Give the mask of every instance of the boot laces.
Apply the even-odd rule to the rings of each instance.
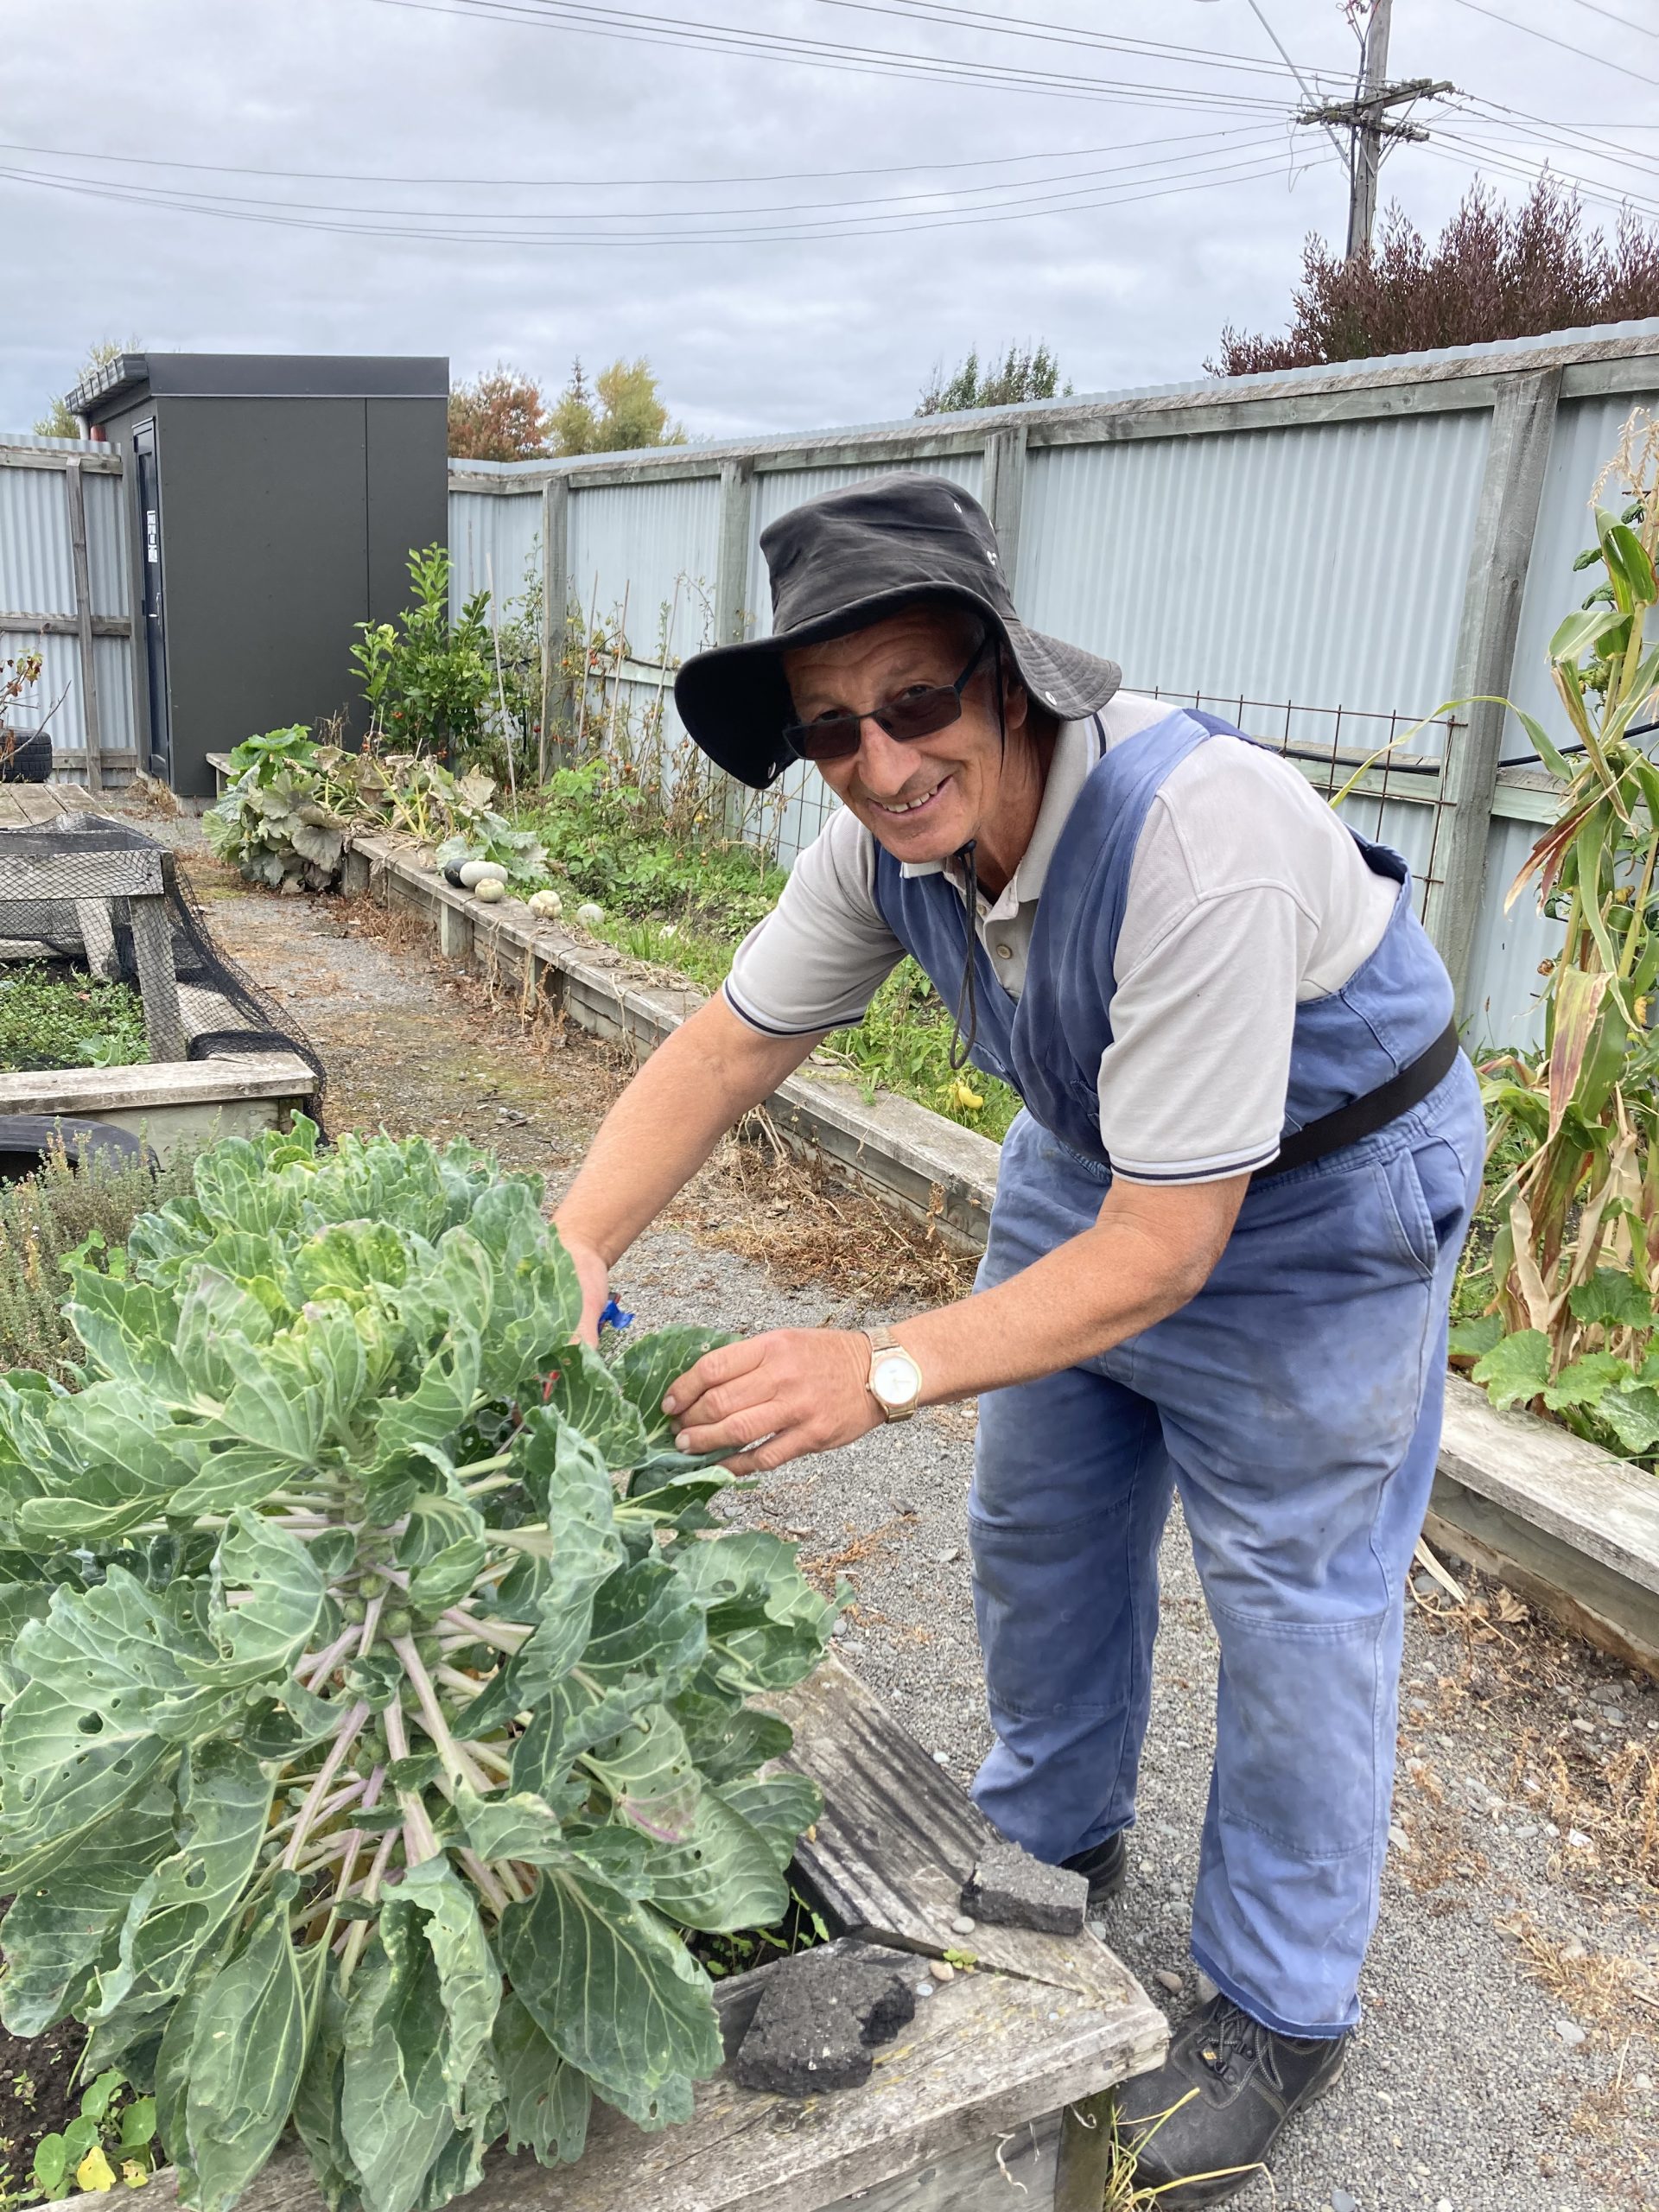
[[[1212,2021],[1210,2032],[1199,2044],[1199,2059],[1220,2081],[1230,2082],[1236,2079],[1236,2067],[1241,2070],[1262,2057],[1263,2040],[1268,2033],[1261,2024],[1230,2002],[1224,2001]]]

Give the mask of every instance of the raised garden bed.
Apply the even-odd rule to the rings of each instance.
[[[865,2086],[798,2100],[747,2090],[725,2069],[697,2090],[695,2117],[683,2126],[645,2134],[607,2107],[595,2107],[588,2147],[576,2166],[547,2170],[525,2156],[491,2158],[480,2189],[462,2201],[481,2212],[1002,2212],[1016,2196],[1024,2212],[1099,2212],[1110,2137],[1108,2094],[1115,2083],[1159,2063],[1166,2044],[1166,2021],[1125,1967],[1090,1933],[1071,1939],[982,1926],[969,1937],[951,1931],[961,1885],[991,1831],[968,1799],[845,1668],[831,1658],[807,1684],[772,1701],[798,1732],[786,1764],[820,1783],[826,1810],[798,1852],[794,1875],[840,1934],[868,1936],[918,1955],[918,1979],[928,1980],[924,1961],[966,1945],[978,1961],[918,2002],[915,2022],[880,2052]],[[321,2203],[298,2148],[284,2148],[244,2195],[244,2212],[310,2212]],[[777,1963],[723,1982],[715,1993],[729,2061]],[[150,2202],[175,2200],[171,2173],[157,2176]]]
[[[9,1069],[0,1071],[0,1114],[105,1121],[145,1139],[160,1159],[224,1136],[284,1126],[293,1112],[313,1104],[320,1084],[313,1068],[294,1052],[228,1052],[189,1058],[194,1040],[245,1026],[245,1019],[219,991],[180,981],[175,974],[169,908],[171,859],[158,848],[134,837],[134,849],[79,849],[67,830],[58,850],[31,849],[29,837],[4,855],[0,893],[0,961],[33,973],[43,949],[29,936],[30,911],[73,912],[89,993],[113,1001],[121,995],[112,915],[119,911],[131,936],[146,1058],[135,1065]],[[10,795],[0,809],[0,830],[33,831],[35,847],[53,834],[55,817],[16,809]],[[55,973],[70,964],[60,959],[41,972]],[[97,828],[132,830],[112,821]]]
[[[1448,1375],[1446,1427],[1427,1533],[1452,1555],[1500,1577],[1577,1633],[1628,1662],[1659,1675],[1659,1484],[1649,1473],[1527,1414],[1497,1414],[1475,1387]],[[649,1052],[700,1002],[700,994],[665,987],[620,953],[555,923],[537,921],[518,900],[487,906],[448,883],[391,839],[354,837],[346,855],[346,890],[422,915],[435,932],[442,956],[491,971],[519,989],[540,993],[583,1028]],[[855,1083],[803,1071],[783,1084],[767,1108],[784,1138],[965,1243],[983,1245],[995,1188],[1000,1147],[918,1105],[883,1093],[868,1102]]]

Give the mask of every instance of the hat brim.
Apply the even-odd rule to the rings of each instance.
[[[698,747],[721,768],[751,788],[766,789],[797,759],[782,734],[795,714],[782,663],[785,652],[863,629],[921,600],[954,601],[978,614],[1003,639],[1021,682],[1035,701],[1063,721],[1078,719],[1103,708],[1122,686],[1122,671],[1116,664],[1008,619],[977,594],[959,587],[934,584],[874,594],[783,633],[709,649],[687,659],[676,676],[675,698],[681,721]]]

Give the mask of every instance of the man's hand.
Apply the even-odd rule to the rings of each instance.
[[[599,1319],[609,1296],[607,1262],[598,1249],[568,1233],[561,1239],[575,1266],[582,1291],[582,1314],[575,1333],[578,1340],[593,1347],[597,1346]]]
[[[795,1458],[849,1443],[875,1427],[883,1417],[868,1387],[870,1357],[868,1340],[861,1332],[779,1330],[709,1352],[674,1384],[664,1400],[664,1410],[676,1421],[677,1448],[696,1453],[733,1449],[726,1465],[739,1477],[768,1471]]]

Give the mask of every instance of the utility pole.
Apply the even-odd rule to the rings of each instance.
[[[1301,124],[1346,125],[1350,137],[1351,200],[1345,255],[1350,261],[1370,253],[1375,225],[1378,176],[1387,141],[1427,141],[1428,131],[1406,121],[1389,121],[1389,110],[1455,88],[1449,80],[1412,79],[1389,83],[1387,73],[1393,0],[1373,0],[1364,40],[1360,86],[1352,101],[1325,104],[1301,111],[1297,118]]]

